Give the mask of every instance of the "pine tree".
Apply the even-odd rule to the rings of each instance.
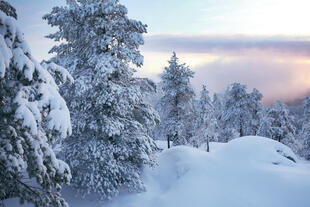
[[[218,142],[227,142],[227,138],[225,137],[228,137],[232,134],[228,133],[228,136],[225,135],[225,132],[227,132],[226,128],[223,124],[222,118],[224,114],[224,109],[223,111],[224,105],[223,107],[224,100],[224,96],[221,94],[214,93],[212,101],[212,103],[214,107],[214,114],[218,124],[218,134],[219,132]]]
[[[263,107],[261,103],[262,95],[257,89],[253,89],[253,93],[247,93],[246,86],[238,83],[234,83],[226,91],[223,109],[224,112],[221,121],[223,126],[225,126],[222,133],[222,137],[226,137],[226,142],[233,138],[245,136],[250,135],[256,135],[260,124]]]
[[[221,120],[223,113],[223,102],[222,98],[223,99],[220,94],[214,93],[212,101],[212,105],[214,106],[215,114],[217,120]]]
[[[62,184],[69,183],[71,176],[69,166],[61,160],[57,159],[51,147],[57,137],[62,139],[71,133],[70,114],[64,100],[60,95],[58,91],[58,87],[51,75],[33,58],[21,31],[16,25],[15,9],[5,2],[6,8],[10,8],[6,13],[2,12],[4,1],[1,1],[0,12],[0,98],[0,201],[10,198],[19,198],[21,202],[27,201],[39,206],[67,206],[67,204],[60,194]]]
[[[222,122],[225,127],[225,129],[223,129],[222,136],[226,138],[226,142],[233,138],[239,137],[245,135],[245,128],[244,124],[248,121],[249,117],[249,115],[245,109],[246,109],[247,99],[246,86],[238,83],[233,83],[227,90],[225,94],[224,107],[224,113],[222,117]]]
[[[0,10],[6,14],[8,16],[10,16],[16,19],[17,21],[17,16],[16,9],[9,4],[8,2],[1,0],[0,3]]]
[[[103,200],[112,198],[124,190],[131,192],[139,192],[145,190],[141,178],[141,170],[144,165],[152,165],[154,161],[153,157],[156,146],[147,133],[160,120],[155,110],[143,100],[144,85],[152,85],[133,77],[135,71],[134,66],[142,66],[143,58],[138,49],[144,43],[142,34],[146,32],[146,26],[140,22],[127,18],[127,9],[116,0],[70,0],[67,7],[54,7],[52,12],[44,16],[50,25],[58,27],[58,31],[48,37],[57,41],[65,40],[59,45],[52,48],[50,52],[54,52],[58,55],[54,59],[57,63],[69,69],[75,80],[75,85],[63,90],[72,112],[73,134],[65,143],[65,157],[72,169],[73,180],[71,185],[84,196],[97,194]]]
[[[299,148],[300,147],[298,142],[295,138],[295,128],[292,124],[293,122],[292,118],[289,114],[289,112],[286,105],[280,101],[277,101],[275,104],[266,110],[264,117],[261,123],[261,125],[258,131],[258,135],[274,139],[288,146],[295,152],[297,152]]]
[[[247,104],[249,112],[251,116],[250,120],[248,120],[248,124],[249,124],[247,132],[248,135],[257,135],[261,122],[263,115],[264,107],[261,102],[263,96],[255,87],[252,92],[249,94],[248,95],[248,104]]]
[[[218,131],[219,129],[218,122],[215,116],[215,109],[212,103],[211,99],[209,95],[209,91],[207,90],[205,85],[203,85],[203,89],[202,89],[196,112],[196,116],[195,129],[195,134],[196,135],[191,138],[191,142],[195,147],[199,147],[204,144],[208,145],[207,146],[207,150],[209,153],[209,142],[214,141],[218,141]]]
[[[310,96],[307,96],[303,103],[303,111],[302,126],[301,137],[303,145],[301,155],[307,159],[310,160],[310,118],[309,120],[310,114]]]
[[[181,145],[187,143],[186,136],[186,131],[183,130],[186,128],[186,121],[190,116],[191,109],[192,105],[191,105],[195,94],[190,84],[190,78],[193,78],[194,72],[188,67],[184,64],[179,64],[175,51],[169,61],[169,66],[165,67],[164,71],[161,76],[162,82],[162,87],[164,94],[159,103],[159,109],[164,116],[161,117],[161,123],[159,127],[168,140],[168,147],[171,139],[174,145]]]

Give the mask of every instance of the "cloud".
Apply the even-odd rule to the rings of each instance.
[[[182,52],[191,53],[200,53],[233,54],[247,53],[248,50],[267,50],[284,54],[292,54],[302,56],[310,56],[310,36],[261,36],[239,35],[197,35],[193,36],[179,35],[149,35],[145,37],[145,45],[142,49],[146,51],[167,52],[174,51],[184,53]]]
[[[206,84],[211,92],[224,92],[228,85],[234,82],[239,82],[247,85],[249,89],[256,88],[260,90],[264,96],[264,103],[269,104],[277,100],[288,101],[292,101],[308,94],[310,90],[310,36],[260,36],[238,35],[222,35],[212,36],[208,35],[198,36],[166,35],[150,35],[146,37],[146,44],[143,48],[143,53],[145,56],[145,67],[139,74],[159,80],[157,74],[161,73],[164,67],[168,65],[167,61],[170,57],[172,51],[176,51],[181,63],[186,62],[196,73],[192,83],[197,92],[201,89],[201,84]]]
[[[206,84],[211,91],[216,92],[223,92],[230,83],[237,82],[247,85],[249,89],[256,88],[261,91],[264,96],[264,104],[270,104],[276,100],[289,101],[294,101],[294,100],[304,96],[310,91],[310,75],[309,64],[295,63],[290,63],[290,61],[285,61],[279,62],[270,60],[267,53],[266,56],[257,58],[252,56],[248,57],[238,58],[227,61],[223,58],[196,68],[195,69],[196,72],[194,80],[192,81],[195,88],[200,90],[202,84]]]

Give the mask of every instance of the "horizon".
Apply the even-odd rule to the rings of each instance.
[[[306,8],[310,7],[310,2],[303,0],[294,1],[264,0],[259,2],[239,0],[223,1],[198,1],[172,0],[167,2],[162,0],[151,2],[135,0],[120,0],[128,9],[128,17],[139,20],[148,25],[148,33],[144,35],[145,43],[140,49],[145,59],[144,66],[135,75],[142,77],[147,77],[157,82],[159,79],[158,75],[162,72],[174,50],[177,54],[181,63],[185,63],[196,72],[192,84],[196,92],[200,91],[202,84],[206,84],[211,93],[223,93],[230,83],[237,82],[247,85],[249,90],[256,87],[264,96],[263,103],[268,105],[278,100],[288,103],[293,103],[309,94],[310,90],[310,28],[305,26],[310,15]],[[65,6],[65,0],[46,1],[32,0],[11,0],[12,5],[16,7],[19,19],[18,23],[23,31],[32,51],[34,57],[39,61],[53,57],[48,52],[55,43],[44,36],[56,30],[42,20],[42,16],[50,11],[53,6]],[[166,6],[162,7],[164,1]]]

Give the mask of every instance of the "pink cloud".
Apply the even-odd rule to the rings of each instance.
[[[189,54],[193,56],[197,55],[201,56],[205,54],[206,56],[213,55],[217,57],[214,61],[208,61],[193,68],[196,72],[195,77],[192,82],[196,90],[200,90],[202,84],[206,84],[212,92],[223,92],[230,83],[237,82],[248,85],[248,89],[257,88],[264,94],[264,103],[269,104],[279,99],[283,101],[292,101],[308,94],[310,90],[310,44],[308,36],[246,36],[242,35],[202,36],[158,35],[146,37],[146,44],[143,49],[146,53],[151,52],[165,53],[175,51],[180,54]],[[182,62],[186,62],[186,59],[181,59]]]

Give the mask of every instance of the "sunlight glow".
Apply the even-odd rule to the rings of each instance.
[[[216,2],[216,6],[204,9],[205,15],[200,20],[207,24],[204,33],[208,33],[212,32],[219,33],[232,33],[255,34],[310,34],[310,29],[309,25],[310,14],[309,10],[310,6],[310,0],[271,0],[249,1],[238,0],[230,1],[222,1]]]

